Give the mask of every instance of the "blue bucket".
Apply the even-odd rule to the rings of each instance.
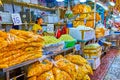
[[[67,28],[72,28],[73,26],[73,24],[71,23],[67,23]]]

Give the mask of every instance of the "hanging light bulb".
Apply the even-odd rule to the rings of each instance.
[[[81,2],[86,2],[86,0],[78,0]]]
[[[58,2],[63,2],[65,0],[55,0]]]
[[[113,2],[109,2],[109,5],[114,7],[115,5],[115,3]]]
[[[2,5],[2,1],[0,0],[0,5]]]
[[[70,8],[70,2],[68,0],[68,8],[66,12],[65,13],[65,17],[69,18],[69,19],[73,17],[73,13]]]

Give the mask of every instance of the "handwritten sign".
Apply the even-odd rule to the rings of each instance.
[[[20,14],[14,13],[16,14],[12,14],[12,18],[14,25],[21,25],[22,23],[21,19]]]

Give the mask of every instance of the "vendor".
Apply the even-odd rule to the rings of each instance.
[[[38,17],[36,20],[36,23],[33,25],[32,30],[33,32],[37,34],[41,34],[42,33],[42,29],[41,25],[43,22],[43,21],[42,17]]]

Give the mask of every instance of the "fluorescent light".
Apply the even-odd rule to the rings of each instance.
[[[63,2],[65,0],[55,0],[58,2]]]
[[[86,2],[86,0],[78,0],[81,2]]]
[[[89,0],[87,1],[95,2],[95,0]]]
[[[108,7],[103,4],[99,2],[96,2],[96,4],[97,4],[103,8],[104,10],[108,11],[110,9]]]
[[[115,3],[113,2],[109,2],[109,5],[114,6],[115,6]]]

